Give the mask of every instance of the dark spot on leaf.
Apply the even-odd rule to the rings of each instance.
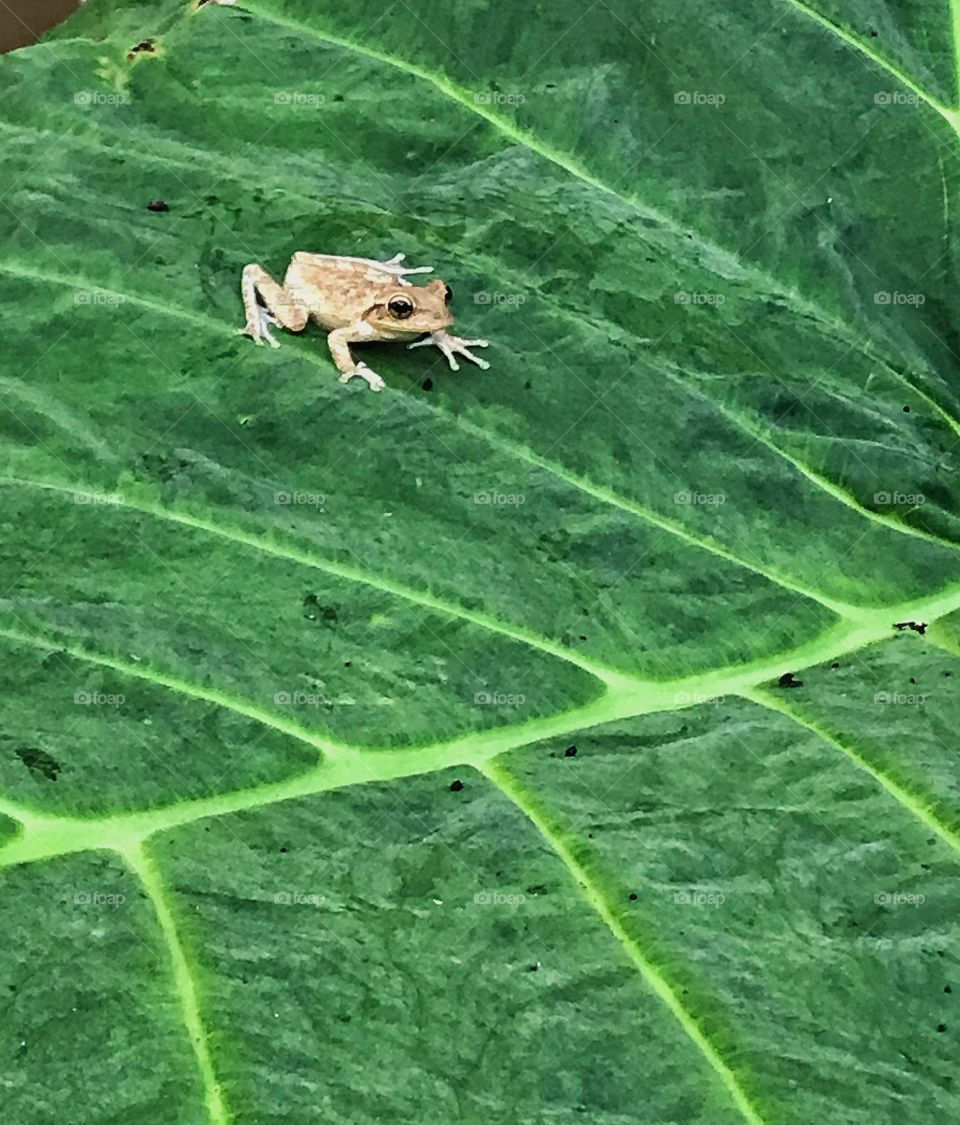
[[[547,893],[547,886],[540,884],[527,887],[526,893],[533,895],[538,895]]]
[[[927,623],[923,622],[919,623],[914,621],[906,621],[893,624],[894,628],[900,631],[909,630],[914,631],[922,635],[926,632],[927,627]]]
[[[423,380],[421,384],[422,389],[426,391],[430,391],[433,387],[433,383],[432,379],[428,377]]]
[[[17,748],[15,752],[22,762],[34,776],[46,778],[47,780],[56,781],[59,773],[62,768],[59,762],[40,748],[31,747]]]
[[[462,780],[457,779],[451,783],[450,787],[450,791],[455,792],[461,791],[464,787]]]
[[[528,971],[533,972],[538,971],[539,963],[528,966]]]
[[[152,212],[168,212],[170,209],[169,205],[163,200],[157,199],[150,201],[147,205],[147,209]]]
[[[937,1026],[937,1032],[941,1033],[946,1031],[946,1029],[947,1029],[945,1024],[942,1023]]]
[[[778,683],[780,687],[787,688],[798,688],[803,686],[803,681],[797,680],[792,672],[787,672],[780,676]]]
[[[909,682],[910,684],[915,685],[916,681],[914,677],[910,677]]]
[[[339,94],[334,94],[332,100],[335,102],[343,102],[343,95]]]
[[[637,893],[631,892],[628,897],[630,901],[636,901],[638,897]]]
[[[838,662],[834,662],[831,664],[831,668],[836,669],[840,667],[840,663]]]
[[[950,985],[946,985],[943,990],[943,992],[948,994],[952,993],[952,988]]]
[[[901,410],[905,413],[909,413],[910,409],[909,405],[904,405]]]
[[[565,757],[574,757],[578,753],[576,745],[571,745],[566,748],[565,752]]]
[[[286,853],[288,852],[288,848],[284,846],[278,850],[282,853]]]
[[[532,388],[532,382],[530,381],[526,381],[523,388],[528,390]]]
[[[344,667],[349,667],[352,665],[352,661],[349,661],[349,660],[344,662]]]

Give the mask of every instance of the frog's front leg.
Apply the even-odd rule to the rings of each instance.
[[[448,334],[446,331],[440,330],[429,334],[424,338],[409,344],[408,349],[432,344],[438,347],[447,359],[451,369],[458,370],[459,366],[454,355],[460,355],[470,360],[482,369],[488,369],[490,365],[487,361],[473,354],[468,348],[473,347],[488,347],[488,341],[483,339],[466,339]]]
[[[255,343],[260,344],[264,339],[273,347],[280,346],[269,331],[269,326],[277,323],[294,332],[302,331],[309,318],[309,309],[294,293],[277,283],[263,267],[256,263],[245,266],[242,276],[241,291],[246,317],[246,322],[243,333],[252,337]],[[265,303],[266,309],[258,302],[258,297]]]
[[[364,321],[354,325],[332,331],[328,335],[328,343],[332,357],[341,374],[339,382],[346,383],[356,376],[366,381],[374,391],[381,391],[385,385],[382,378],[364,363],[355,361],[349,347],[349,343],[360,342],[372,338],[375,334]]]

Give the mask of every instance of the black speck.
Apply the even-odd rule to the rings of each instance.
[[[526,381],[524,385],[524,389],[530,390],[532,387],[532,382],[530,381]]]
[[[278,850],[282,853],[286,853],[288,852],[288,848],[284,846]]]
[[[834,662],[831,664],[831,668],[836,669],[840,667],[840,663],[838,662]]]
[[[457,779],[450,784],[450,791],[455,792],[461,791],[464,787],[462,780]]]
[[[792,672],[788,672],[781,675],[778,682],[780,687],[787,688],[798,688],[803,686],[803,681],[797,680]]]
[[[348,660],[344,662],[344,667],[351,667],[352,663],[352,661]]]
[[[150,201],[147,205],[147,209],[152,212],[167,212],[171,209],[168,204],[163,200],[158,199]]]
[[[914,677],[910,677],[909,682],[910,684],[915,685],[916,681]]]
[[[878,36],[878,31],[874,30],[871,29],[869,33],[871,38],[874,38]]]
[[[539,965],[537,964],[533,964],[528,966],[528,971],[533,972],[538,971]]]
[[[901,410],[905,413],[909,413],[910,409],[909,405],[904,405]]]
[[[948,994],[952,993],[952,988],[950,985],[946,985],[943,990],[943,992]]]
[[[903,631],[908,629],[922,635],[926,633],[927,623],[923,622],[907,621],[894,623],[894,628],[899,631]]]
[[[128,61],[132,61],[139,53],[155,53],[155,47],[153,39],[148,39],[140,42],[130,49],[127,55]]]
[[[636,901],[638,897],[637,893],[631,892],[628,897],[630,901]]]
[[[567,747],[564,753],[564,757],[572,757],[576,756],[578,751],[576,745],[572,745]]]
[[[432,379],[428,377],[423,380],[421,384],[422,389],[426,391],[430,391],[433,387],[433,383]]]
[[[343,102],[343,95],[339,94],[335,94],[332,99],[335,102]]]
[[[937,1032],[941,1033],[946,1031],[947,1029],[945,1024],[942,1023],[937,1026]]]
[[[15,749],[16,754],[32,775],[52,781],[56,781],[62,768],[59,762],[40,748],[30,747]]]

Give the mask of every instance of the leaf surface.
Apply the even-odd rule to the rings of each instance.
[[[0,59],[0,286],[6,311],[0,389],[0,845],[7,933],[4,1080],[17,1121],[463,1121],[924,1122],[957,1114],[953,1074],[960,596],[954,201],[958,177],[955,27],[950,11],[799,3],[554,5],[537,13],[496,5],[252,3],[245,6],[92,3],[44,43]],[[449,371],[439,355],[379,345],[365,353],[389,386],[380,396],[339,382],[317,328],[270,351],[240,336],[239,272],[256,260],[278,277],[298,249],[429,263],[453,288],[458,331],[490,339],[490,371]]]

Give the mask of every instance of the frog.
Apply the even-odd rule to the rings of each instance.
[[[463,338],[447,333],[454,320],[449,307],[453,296],[451,288],[439,277],[423,285],[414,285],[407,276],[434,273],[433,266],[406,267],[406,255],[399,253],[386,260],[298,251],[293,254],[281,285],[258,263],[247,264],[242,271],[241,292],[247,322],[241,331],[259,345],[281,346],[269,330],[274,325],[300,333],[311,319],[328,332],[327,343],[343,384],[359,376],[374,392],[384,389],[384,380],[364,362],[355,360],[349,345],[370,342],[408,342],[409,348],[436,345],[454,370],[460,370],[456,357],[460,355],[485,370],[490,364],[469,349],[488,346],[488,340]]]

